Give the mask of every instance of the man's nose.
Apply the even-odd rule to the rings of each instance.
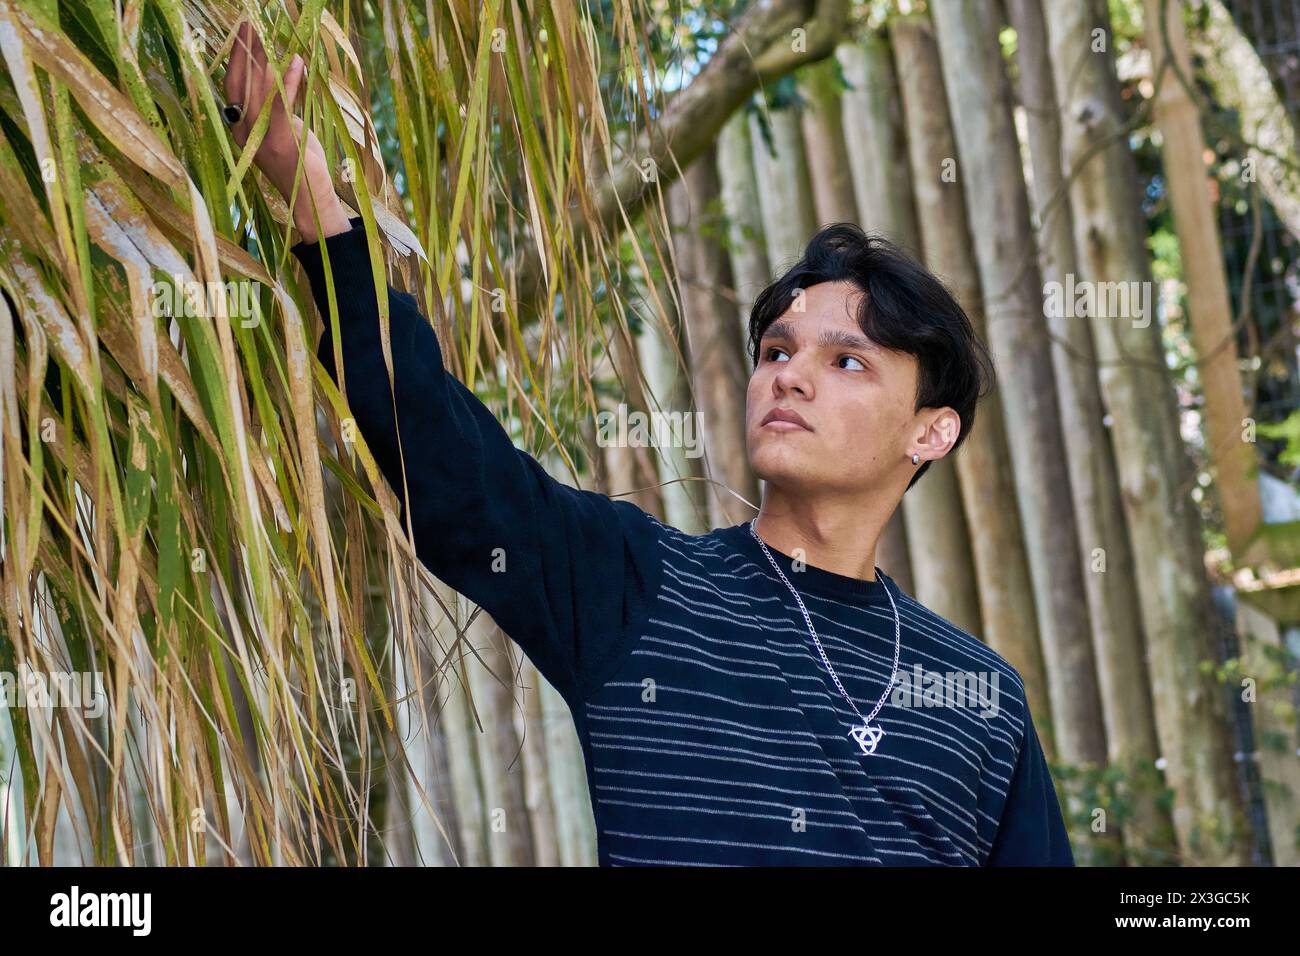
[[[774,380],[774,386],[784,392],[795,391],[805,395],[811,388],[809,377],[803,361],[796,357],[791,357],[778,371]]]

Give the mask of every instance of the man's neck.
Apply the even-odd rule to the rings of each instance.
[[[787,495],[769,484],[765,492],[759,516],[754,520],[754,530],[767,545],[787,555],[801,559],[808,565],[838,574],[869,581],[875,579],[875,556],[878,540],[894,508],[880,505],[878,496],[875,505],[862,499],[837,501],[811,500],[806,496]]]

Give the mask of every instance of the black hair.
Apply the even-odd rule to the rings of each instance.
[[[761,338],[769,326],[787,312],[797,292],[825,282],[847,281],[863,292],[856,320],[862,332],[880,347],[913,355],[918,359],[918,382],[914,409],[952,407],[960,417],[960,433],[950,455],[963,443],[973,426],[977,402],[991,393],[996,381],[991,357],[962,307],[939,279],[892,242],[877,234],[868,234],[855,224],[842,222],[826,225],[810,241],[801,259],[759,294],[750,311],[748,342],[754,367],[759,363]],[[931,462],[925,462],[909,482],[909,488],[927,471]]]

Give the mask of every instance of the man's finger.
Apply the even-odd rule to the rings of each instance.
[[[267,57],[265,49],[261,41],[260,36],[256,31],[252,31],[252,46],[253,62],[256,70],[264,70],[267,62]]]
[[[278,124],[284,123],[287,117],[291,113],[301,81],[305,71],[302,56],[295,55],[292,59],[284,77],[284,97],[277,95],[273,107],[272,124],[279,128]]]
[[[305,62],[300,55],[295,55],[291,62],[285,84],[288,109],[292,113],[301,86],[301,82],[305,75]]]
[[[252,57],[245,106],[245,117],[250,125],[256,121],[265,102],[273,89],[274,85],[267,62],[267,54],[259,35],[252,30],[251,39]]]
[[[239,94],[243,92],[245,79],[247,75],[248,57],[249,52],[247,47],[246,32],[249,26],[246,20],[241,22],[236,32],[236,37],[231,49],[228,68],[225,76],[224,89],[227,102],[239,102]]]

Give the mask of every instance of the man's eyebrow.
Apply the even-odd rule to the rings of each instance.
[[[858,349],[872,353],[879,354],[881,350],[878,345],[861,334],[853,333],[841,329],[825,330],[819,338],[819,344],[824,347],[835,346],[845,348]]]
[[[784,320],[778,320],[769,325],[761,337],[762,339],[773,338],[785,338],[790,339],[794,338],[792,322]]]
[[[836,347],[856,349],[879,355],[881,350],[877,344],[864,336],[841,329],[823,330],[817,343],[822,347]],[[774,338],[794,339],[794,325],[787,320],[779,320],[772,323],[764,333],[761,339]]]

